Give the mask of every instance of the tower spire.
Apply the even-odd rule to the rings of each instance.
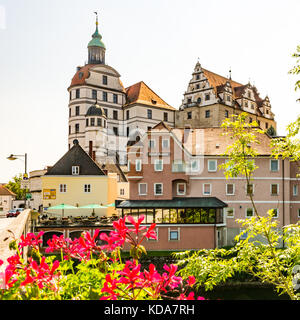
[[[105,64],[105,51],[106,49],[104,44],[101,39],[102,39],[102,37],[98,29],[98,13],[99,12],[95,11],[96,19],[96,29],[92,36],[92,40],[90,41],[88,45],[89,57],[88,62],[89,60],[89,64]]]

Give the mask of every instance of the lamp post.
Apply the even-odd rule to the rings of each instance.
[[[19,158],[20,157],[24,157],[25,161],[25,172],[23,176],[23,180],[24,178],[28,179],[27,172],[27,153],[26,153],[22,155],[16,155],[12,154],[8,157],[6,158],[9,160],[15,160]],[[26,193],[25,195],[24,204],[26,208]]]

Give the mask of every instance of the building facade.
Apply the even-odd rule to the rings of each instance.
[[[251,184],[247,186],[247,180],[243,177],[226,179],[224,172],[220,167],[228,159],[224,154],[228,145],[232,143],[230,136],[222,135],[223,128],[204,128],[200,129],[172,128],[162,123],[152,129],[139,141],[128,148],[128,159],[129,165],[128,178],[130,182],[130,201],[125,201],[119,205],[124,214],[138,214],[146,212],[150,203],[152,206],[150,214],[158,225],[176,228],[184,231],[190,224],[200,230],[194,232],[194,242],[189,243],[190,249],[194,249],[195,241],[202,244],[202,237],[208,236],[201,231],[208,221],[216,228],[212,233],[216,246],[233,245],[235,236],[241,232],[241,225],[235,220],[252,217],[254,213],[249,194],[251,192],[260,215],[266,215],[269,210],[273,210],[274,218],[280,227],[299,221],[300,215],[300,205],[299,184],[297,176],[297,164],[286,159],[271,159],[270,141],[271,137],[266,134],[259,134],[260,144],[253,146],[259,155],[254,161],[257,166]],[[176,244],[186,250],[186,240],[181,235]],[[173,202],[173,210],[164,212],[166,207],[164,201]],[[187,203],[192,200],[198,202],[199,206],[191,209]],[[185,208],[181,208],[182,202],[186,203]],[[216,209],[219,200],[221,209]],[[211,201],[215,202],[215,207],[211,207]],[[207,245],[203,239],[203,249]]]
[[[0,185],[0,213],[6,213],[10,210],[13,209],[13,202],[16,197],[16,194],[11,191],[4,186],[5,185]]]

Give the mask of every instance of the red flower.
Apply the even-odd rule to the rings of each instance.
[[[194,285],[196,281],[194,276],[189,276],[187,280],[188,287],[189,286],[193,286]]]
[[[138,219],[137,223],[132,216],[129,216],[127,217],[129,221],[135,228],[136,229],[131,229],[128,231],[132,231],[137,235],[142,231],[146,229],[145,225],[144,227],[140,227],[141,222],[144,220],[145,216],[143,215],[141,215]]]
[[[146,233],[143,234],[147,239],[151,238],[157,240],[157,235],[155,231],[152,230],[156,227],[156,225],[154,222],[148,229]]]

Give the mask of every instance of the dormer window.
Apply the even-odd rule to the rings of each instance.
[[[79,175],[79,166],[72,166],[72,175]]]

